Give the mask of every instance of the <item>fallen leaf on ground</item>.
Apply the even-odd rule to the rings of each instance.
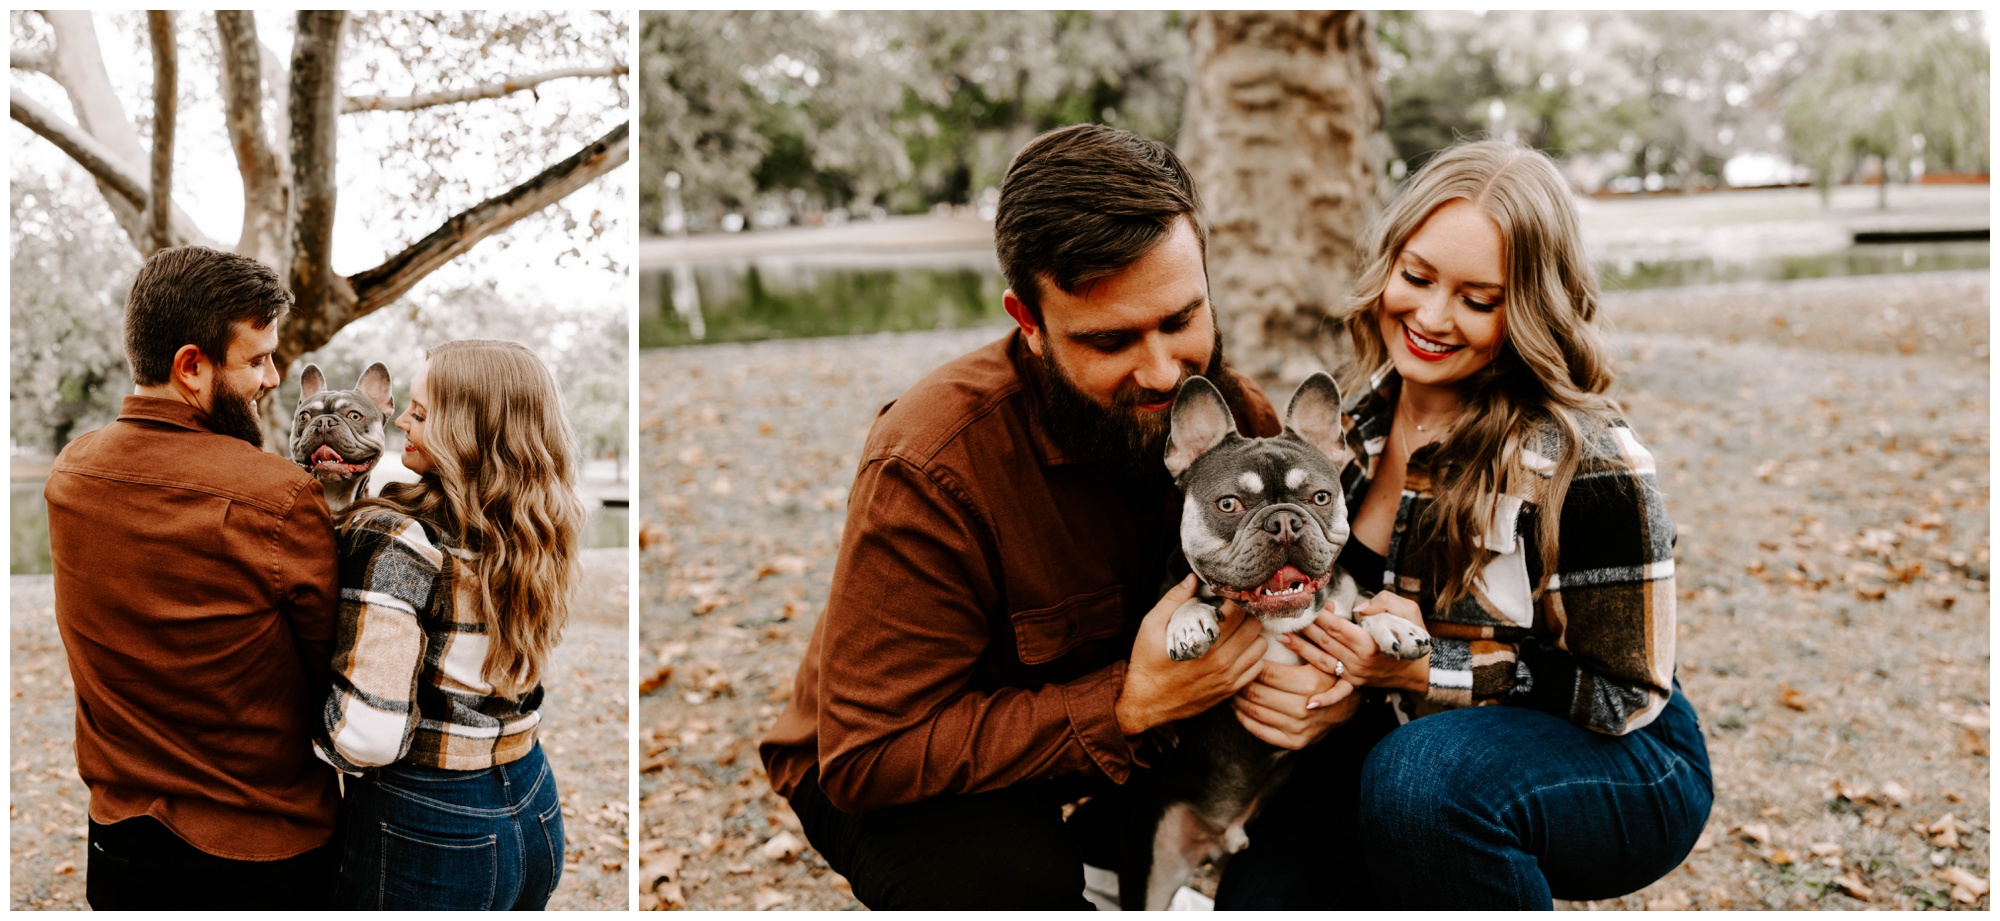
[[[756,892],[753,898],[753,910],[763,911],[792,900],[792,896],[788,894],[779,892],[768,887],[763,887]]]
[[[1645,906],[1648,911],[1684,911],[1690,909],[1692,903],[1685,891],[1676,889],[1669,892],[1659,898],[1646,901]]]
[[[754,578],[760,580],[770,575],[798,575],[804,573],[808,565],[808,561],[803,557],[792,555],[782,555],[773,558],[768,562],[759,567]]]
[[[761,849],[763,856],[771,860],[794,860],[805,846],[804,842],[790,832],[785,831],[766,842]]]
[[[1802,693],[1785,683],[1781,683],[1779,690],[1780,699],[1784,706],[1797,711],[1804,711],[1808,709],[1808,705],[1806,699]]]
[[[667,683],[672,677],[675,669],[671,666],[665,666],[656,670],[654,674],[642,680],[639,685],[639,693],[644,694],[657,689]]]
[[[1730,830],[1734,834],[1739,835],[1761,846],[1767,846],[1770,842],[1770,831],[1768,825],[1761,823],[1740,826]]]
[[[1976,895],[1983,895],[1991,889],[1988,880],[1975,875],[1959,867],[1949,867],[1938,871],[1938,876],[1947,883],[1955,887],[1962,888]]]
[[[1882,793],[1891,803],[1898,805],[1906,804],[1911,798],[1912,794],[1898,783],[1891,781],[1883,784]]]
[[[1835,877],[1831,882],[1852,897],[1864,901],[1869,901],[1872,897],[1872,889],[1850,873]]]

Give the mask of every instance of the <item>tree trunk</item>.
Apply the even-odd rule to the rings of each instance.
[[[1336,315],[1343,310],[1355,272],[1361,236],[1385,200],[1384,91],[1378,77],[1373,14],[1366,12],[1209,12],[1194,13],[1190,21],[1194,68],[1180,150],[1195,177],[1209,221],[1208,274],[1232,363],[1267,386],[1289,389],[1319,368],[1339,372],[1351,351]]]

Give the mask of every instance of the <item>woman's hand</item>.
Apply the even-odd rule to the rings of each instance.
[[[1230,699],[1238,720],[1253,736],[1284,749],[1298,750],[1317,741],[1329,731],[1352,718],[1360,701],[1355,685],[1335,678],[1310,665],[1287,665],[1266,661],[1262,673]],[[1316,696],[1325,701],[1315,708],[1308,703]]]
[[[1358,685],[1424,693],[1428,692],[1428,656],[1415,660],[1402,660],[1382,653],[1366,630],[1338,616],[1329,608],[1323,608],[1313,622],[1296,633],[1282,637],[1284,645],[1319,670]],[[1355,615],[1391,614],[1421,624],[1421,613],[1414,601],[1385,591],[1356,606]],[[1316,709],[1341,699],[1337,694],[1314,694],[1307,706]]]

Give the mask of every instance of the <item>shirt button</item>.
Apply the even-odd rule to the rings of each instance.
[[[1080,635],[1080,625],[1073,620],[1068,624],[1067,633],[1069,639],[1077,639]]]

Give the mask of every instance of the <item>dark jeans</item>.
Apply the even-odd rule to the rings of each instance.
[[[217,910],[302,910],[330,908],[335,878],[337,852],[332,843],[286,860],[250,861],[226,859],[198,850],[149,815],[104,825],[88,820],[88,854],[86,870],[86,899],[94,910],[204,909]]]
[[[337,904],[350,909],[397,909],[538,910],[544,907],[561,877],[565,845],[560,803],[553,775],[538,743],[526,757],[484,770],[454,771],[396,764],[348,781],[342,804],[341,824],[345,838]]]
[[[1298,755],[1289,781],[1273,794],[1247,829],[1250,847],[1230,858],[1217,891],[1217,909],[1440,907],[1549,909],[1552,896],[1587,900],[1635,892],[1671,871],[1686,856],[1706,823],[1712,794],[1706,751],[1693,710],[1676,686],[1668,708],[1648,726],[1622,737],[1602,736],[1540,711],[1498,705],[1436,714],[1397,728],[1385,707],[1365,705],[1352,722]],[[950,796],[858,815],[842,812],[827,801],[812,770],[790,800],[813,846],[851,883],[856,897],[872,909],[1083,908],[1081,862],[1116,869],[1104,821],[1125,821],[1116,787],[1042,784],[967,796]],[[1099,795],[1068,824],[1061,820],[1061,804],[1091,791]]]
[[[1247,829],[1253,846],[1231,860],[1218,894],[1218,908],[1360,908],[1551,909],[1553,898],[1584,900],[1634,893],[1677,867],[1698,839],[1709,814],[1713,789],[1706,751],[1694,711],[1677,685],[1667,708],[1649,725],[1620,738],[1594,733],[1545,712],[1498,705],[1451,711],[1416,720],[1391,732],[1366,756],[1357,788],[1336,756],[1315,752],[1294,771],[1291,783]],[[1337,793],[1358,790],[1351,801]]]

